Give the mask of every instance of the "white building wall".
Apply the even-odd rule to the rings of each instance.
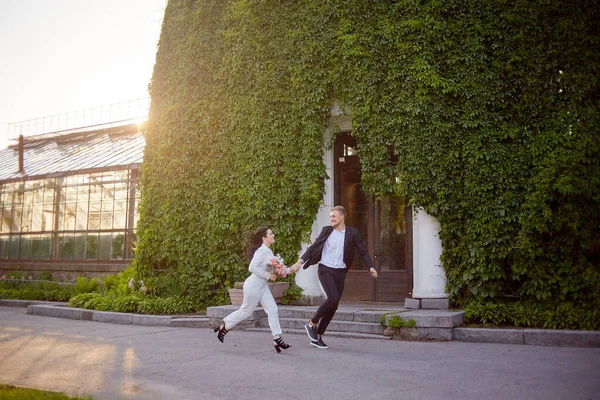
[[[329,219],[329,210],[333,207],[334,195],[333,181],[331,178],[333,175],[333,149],[329,149],[324,152],[323,160],[327,170],[327,174],[330,178],[325,181],[325,192],[323,202],[313,222],[310,243],[314,242],[323,228],[330,224]],[[306,269],[300,269],[296,275],[295,281],[297,285],[303,289],[303,295],[312,297],[325,295],[317,275],[318,270],[317,266],[312,266]],[[299,256],[301,256],[310,244],[303,244]]]

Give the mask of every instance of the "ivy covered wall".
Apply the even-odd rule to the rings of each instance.
[[[363,169],[363,185],[375,195],[399,193],[440,220],[449,292],[457,305],[513,298],[529,303],[560,304],[592,310],[600,308],[600,122],[598,117],[600,49],[598,1],[504,1],[412,0],[202,1],[170,0],[167,7],[151,87],[152,101],[142,181],[141,222],[135,264],[140,275],[152,280],[158,291],[178,290],[206,304],[222,300],[227,287],[247,274],[241,248],[244,232],[267,223],[277,232],[276,250],[292,261],[308,233],[322,198],[325,169],[322,163],[323,136],[334,98],[351,113]]]

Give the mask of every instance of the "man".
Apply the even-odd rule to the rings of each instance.
[[[312,318],[305,326],[306,331],[311,341],[311,345],[321,349],[329,348],[322,340],[322,336],[325,332],[336,311],[343,292],[346,274],[353,261],[356,249],[369,268],[371,275],[377,279],[377,274],[369,255],[357,229],[345,225],[346,209],[341,206],[334,206],[330,213],[331,226],[324,227],[317,239],[306,251],[293,267],[303,265],[303,270],[318,262],[318,276],[327,297],[326,301],[320,306]]]

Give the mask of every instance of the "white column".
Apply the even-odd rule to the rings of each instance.
[[[448,298],[445,288],[447,282],[445,272],[441,264],[440,258],[442,251],[442,245],[439,235],[440,226],[438,221],[434,218],[426,213],[423,209],[415,209],[413,216],[413,286],[412,297],[416,299],[433,299]]]
[[[330,224],[329,217],[329,213],[333,205],[333,183],[332,179],[326,179],[325,184],[324,204],[320,208],[313,222],[310,243],[303,244],[299,257],[303,254],[308,247],[316,240],[323,227]],[[318,267],[315,265],[305,269],[300,269],[296,275],[295,280],[296,284],[303,289],[303,295],[312,297],[325,296],[325,293],[320,283],[318,276]],[[324,161],[327,168],[327,172],[328,176],[332,176],[332,168],[333,150],[327,150],[324,155]]]

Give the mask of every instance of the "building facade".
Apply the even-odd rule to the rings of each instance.
[[[0,274],[17,270],[35,275],[42,271],[51,272],[60,279],[67,280],[79,275],[93,276],[122,271],[133,259],[138,217],[140,171],[145,143],[143,132],[144,126],[133,121],[114,123],[20,138],[19,143],[0,151]],[[439,224],[422,210],[414,210],[402,197],[369,198],[362,189],[360,160],[355,139],[351,135],[351,117],[342,115],[334,105],[328,136],[339,126],[333,147],[324,151],[323,160],[330,178],[326,182],[323,203],[314,220],[311,239],[315,240],[323,227],[329,225],[329,210],[336,205],[343,205],[347,210],[347,224],[358,228],[379,273],[379,279],[372,279],[360,257],[349,267],[343,301],[403,302],[407,298],[428,299],[444,299],[446,278],[440,260],[442,248],[438,235]],[[307,296],[323,296],[323,292],[317,276],[317,267],[299,271],[296,280]]]
[[[372,279],[363,261],[357,256],[347,275],[342,300],[349,301],[403,302],[407,299],[447,299],[445,273],[440,260],[442,245],[438,235],[439,223],[422,209],[413,209],[404,198],[391,196],[378,199],[369,198],[362,189],[360,160],[355,139],[350,135],[352,127],[351,117],[341,113],[338,107],[334,104],[328,135],[337,128],[342,132],[335,137],[333,148],[325,150],[323,160],[330,178],[326,182],[323,204],[316,216],[311,233],[311,241],[315,240],[324,226],[330,225],[329,216],[330,209],[336,205],[343,205],[347,211],[347,224],[359,230],[379,275],[378,279]],[[298,273],[296,281],[307,296],[324,296],[317,274],[317,267],[311,267]]]

